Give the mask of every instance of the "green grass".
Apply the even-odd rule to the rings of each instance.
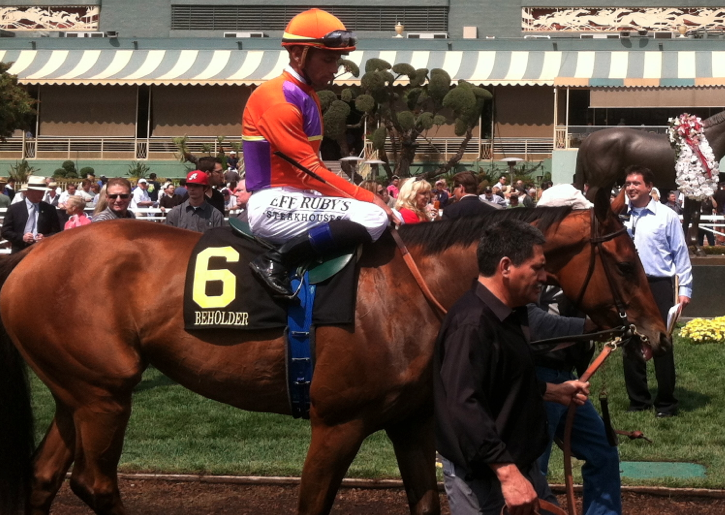
[[[246,412],[202,397],[178,385],[154,369],[148,369],[134,396],[133,411],[126,434],[125,444],[119,470],[125,472],[200,473],[216,474],[300,476],[310,437],[310,422],[280,415]],[[399,477],[392,446],[382,432],[367,439],[350,470],[349,477]],[[42,437],[54,413],[54,403],[49,391],[37,378],[33,377],[33,395],[38,442]]]
[[[309,422],[280,415],[249,413],[206,399],[180,387],[152,368],[147,372],[134,397],[133,411],[127,432],[120,470],[124,472],[153,472],[299,476],[305,457],[310,435]],[[690,487],[722,488],[725,478],[725,345],[689,345],[677,338],[675,350],[678,377],[677,395],[680,400],[680,416],[668,419],[656,419],[652,413],[625,413],[628,403],[622,376],[621,355],[614,354],[593,381],[592,394],[596,404],[601,382],[606,381],[613,422],[617,429],[642,430],[653,442],[622,440],[620,447],[621,459],[627,461],[660,461],[693,462],[705,465],[708,470],[706,479],[640,481],[636,484]],[[392,447],[383,432],[367,439],[348,473],[349,477],[384,478],[399,478]],[[53,402],[48,390],[34,378],[34,401],[39,441],[53,413]],[[557,450],[552,455],[550,481],[563,482],[561,453]],[[649,364],[651,385],[655,385],[653,367]]]

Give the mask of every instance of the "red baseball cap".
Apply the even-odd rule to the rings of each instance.
[[[208,177],[206,173],[199,170],[195,170],[187,173],[186,184],[194,184],[206,186],[208,185]]]

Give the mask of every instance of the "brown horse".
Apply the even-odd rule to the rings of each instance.
[[[181,311],[186,265],[199,234],[146,222],[118,221],[92,225],[59,234],[18,255],[7,257],[0,268],[0,314],[9,339],[3,338],[0,366],[0,418],[11,394],[25,406],[28,393],[9,393],[8,388],[22,386],[17,370],[21,360],[13,358],[13,345],[54,395],[57,411],[44,439],[34,454],[30,486],[18,480],[0,482],[0,496],[8,503],[26,504],[26,514],[46,515],[71,463],[70,488],[98,514],[126,514],[117,485],[117,466],[130,413],[132,393],[149,363],[177,382],[201,395],[247,410],[289,414],[282,330],[251,332],[220,330],[191,334],[184,330]],[[425,299],[388,234],[361,254],[355,326],[319,327],[316,332],[315,371],[311,387],[311,442],[303,469],[298,510],[305,514],[329,513],[340,483],[364,438],[383,428],[392,441],[413,514],[439,514],[438,490],[436,485],[431,370],[433,346],[441,318]],[[520,209],[497,212],[484,219],[465,219],[404,227],[399,231],[437,299],[448,309],[472,284],[477,275],[476,248],[483,225],[504,217],[516,217],[538,225],[547,236],[546,253],[550,275],[572,299],[580,295],[592,252],[598,256],[580,306],[603,328],[622,323],[613,303],[613,288],[625,304],[628,317],[656,348],[670,345],[634,248],[604,195],[594,210],[600,225],[599,236],[610,235],[599,251],[593,250],[590,212],[562,208]],[[0,458],[14,452],[14,460],[0,459],[0,479],[22,477],[23,465],[18,449],[27,448],[28,432],[17,412],[6,409],[0,423]],[[93,287],[82,287],[76,269],[93,278]]]
[[[617,184],[622,184],[625,178],[624,170],[631,165],[642,165],[651,169],[655,176],[655,184],[665,196],[669,190],[676,190],[675,153],[670,144],[668,136],[630,128],[614,127],[593,132],[582,143],[578,151],[576,164],[575,185],[582,190],[587,183],[589,187],[587,197],[592,201],[600,188],[610,190]],[[717,163],[725,156],[725,112],[721,112],[703,121],[704,133],[712,149]],[[691,221],[693,225],[688,244],[696,247],[696,239],[700,216],[700,202],[688,199],[684,202],[683,225],[686,233]]]

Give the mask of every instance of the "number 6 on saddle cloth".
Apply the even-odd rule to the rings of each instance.
[[[358,270],[352,252],[335,255],[321,263],[310,263],[307,270],[297,270],[292,284],[298,295],[293,302],[271,298],[268,290],[251,272],[247,263],[268,248],[269,244],[252,236],[247,224],[231,217],[229,227],[216,228],[203,234],[193,251],[187,270],[184,298],[184,324],[187,331],[228,329],[251,330],[278,328],[286,333],[288,390],[293,417],[309,417],[309,389],[313,367],[311,347],[314,339],[314,327],[321,325],[345,325],[354,323],[355,304]]]

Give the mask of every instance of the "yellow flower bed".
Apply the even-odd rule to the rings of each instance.
[[[697,318],[690,321],[681,329],[680,334],[683,338],[689,339],[693,343],[725,343],[725,316],[707,320],[705,319]]]

